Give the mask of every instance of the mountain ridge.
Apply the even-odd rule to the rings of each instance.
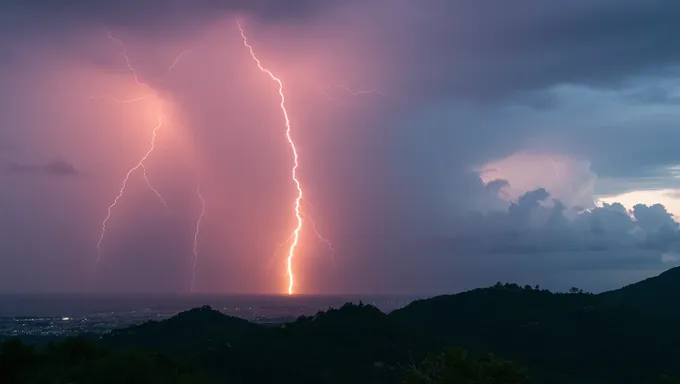
[[[370,305],[349,304],[275,327],[260,325],[222,314],[208,307],[193,309],[161,322],[151,322],[114,333],[104,338],[104,342],[118,347],[133,346],[156,350],[191,359],[216,377],[227,377],[234,382],[359,383],[396,383],[401,369],[447,347],[460,346],[477,355],[491,351],[528,367],[536,383],[637,383],[655,381],[661,373],[680,374],[676,361],[680,360],[680,323],[662,311],[645,311],[642,304],[635,301],[639,296],[645,298],[680,285],[680,268],[674,268],[656,277],[612,291],[596,295],[572,289],[570,293],[557,293],[509,283],[420,300],[387,314]]]

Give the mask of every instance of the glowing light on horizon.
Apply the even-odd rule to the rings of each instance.
[[[301,211],[301,201],[303,198],[303,190],[300,182],[297,177],[297,170],[299,166],[298,152],[291,134],[291,125],[288,113],[285,104],[285,98],[282,81],[269,70],[264,67],[254,52],[253,48],[249,43],[240,22],[237,23],[244,45],[248,49],[251,56],[260,71],[268,75],[272,80],[278,84],[278,92],[281,100],[280,107],[284,115],[286,131],[286,138],[289,144],[293,154],[293,165],[291,175],[297,190],[297,195],[294,201],[294,210],[296,221],[296,225],[291,235],[292,239],[287,258],[287,266],[288,284],[287,291],[288,295],[294,294],[295,280],[292,263],[295,256],[295,251],[298,245],[301,230],[303,226],[303,221]]]

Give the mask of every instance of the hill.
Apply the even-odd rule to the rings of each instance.
[[[225,315],[206,306],[181,313],[170,319],[117,330],[101,338],[97,347],[78,347],[77,351],[109,351],[86,354],[103,358],[99,360],[84,357],[73,360],[74,370],[56,368],[59,358],[52,352],[61,350],[49,345],[45,352],[35,352],[27,371],[54,370],[64,377],[72,378],[75,372],[95,372],[103,367],[122,367],[120,359],[129,359],[127,350],[136,349],[138,375],[165,377],[170,381],[203,373],[213,381],[220,383],[292,383],[421,384],[468,383],[539,384],[596,383],[601,384],[656,383],[662,374],[680,374],[680,323],[671,308],[678,293],[673,287],[680,285],[680,269],[673,269],[658,276],[618,290],[598,295],[579,292],[558,293],[510,284],[497,284],[492,287],[417,301],[388,315],[369,305],[349,304],[278,326],[263,326]],[[183,361],[182,370],[172,374],[154,373],[158,370],[167,370],[171,361]],[[10,345],[6,350],[24,357],[23,349]],[[490,351],[513,362],[487,356]]]
[[[227,343],[235,345],[239,345],[245,342],[251,342],[253,337],[268,333],[269,329],[240,318],[225,315],[212,309],[209,305],[183,312],[163,321],[149,321],[139,325],[113,331],[104,337],[105,342],[113,346],[124,346],[128,347],[160,349],[174,353],[189,353],[199,347],[203,348],[208,345]]]
[[[112,333],[101,340],[107,345],[119,348],[130,347],[158,350],[176,357],[183,357],[201,366],[214,376],[231,382],[276,383],[344,383],[348,382],[363,383],[395,382],[396,376],[395,370],[376,370],[375,365],[382,363],[381,359],[394,356],[396,349],[402,338],[391,326],[388,316],[372,306],[347,304],[341,308],[319,313],[310,317],[300,317],[297,321],[278,327],[263,326],[225,315],[206,307],[185,312],[165,321],[148,323]]]
[[[404,369],[447,347],[464,347],[477,357],[490,351],[528,367],[534,383],[654,383],[662,373],[680,373],[676,362],[680,357],[680,325],[673,318],[644,313],[636,308],[613,304],[606,296],[583,293],[557,293],[509,284],[492,287],[417,301],[388,315],[371,306],[350,304],[278,327],[265,327],[224,315],[207,307],[186,312],[164,322],[150,323],[113,333],[104,340],[108,345],[143,347],[190,359],[214,376],[235,382],[356,383],[396,383]]]
[[[416,302],[389,315],[393,321],[405,329],[417,330],[416,340],[422,344],[421,351],[436,350],[449,345],[459,345],[473,350],[490,351],[509,358],[529,368],[536,382],[567,383],[640,383],[655,382],[660,372],[674,372],[678,370],[675,362],[680,356],[680,327],[674,319],[648,315],[638,310],[610,304],[597,295],[579,293],[573,294],[562,294],[523,288],[513,284],[478,290]]]
[[[680,267],[676,267],[662,273],[658,276],[652,277],[616,290],[610,291],[600,294],[601,298],[612,305],[629,307],[650,313],[666,316],[680,316],[680,307],[672,303],[680,303]]]

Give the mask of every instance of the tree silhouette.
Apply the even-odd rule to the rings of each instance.
[[[529,377],[526,369],[520,367],[509,361],[489,355],[478,358],[471,358],[466,350],[455,348],[450,348],[438,355],[429,357],[419,366],[411,367],[405,375],[403,383],[408,384],[490,384],[494,383],[513,384],[525,384],[529,382]]]

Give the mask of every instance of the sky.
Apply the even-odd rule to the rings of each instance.
[[[0,0],[0,269],[0,292],[189,292],[197,292],[284,293],[288,284],[286,257],[295,220],[296,187],[291,177],[293,162],[276,82],[258,69],[239,34],[239,22],[261,63],[281,80],[299,162],[297,174],[305,196],[301,202],[302,228],[292,264],[296,293],[447,293],[510,281],[564,291],[573,286],[596,292],[619,287],[677,266],[680,255],[680,150],[680,110],[680,3],[662,0],[526,0],[511,2],[484,0],[344,0],[118,0]],[[153,152],[130,177],[110,216],[98,251],[103,222],[129,170],[139,164],[158,125]],[[198,236],[194,234],[202,207],[197,188],[206,202]]]

